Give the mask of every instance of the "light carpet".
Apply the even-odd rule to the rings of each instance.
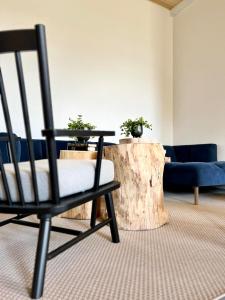
[[[225,191],[205,193],[200,195],[201,206],[192,206],[193,194],[166,194],[166,206],[170,215],[169,223],[158,229],[147,231],[120,231],[121,244],[114,244],[109,241],[110,236],[108,227],[106,227],[65,252],[54,259],[48,262],[46,276],[44,295],[43,299],[86,300],[153,300],[169,299],[174,300],[202,300],[213,299],[225,293]],[[5,299],[29,299],[28,295],[31,285],[37,235],[36,229],[11,224],[0,228],[0,255],[1,261],[0,284],[0,300]],[[75,227],[86,229],[88,222],[55,218],[54,224],[71,228]],[[72,237],[58,233],[51,233],[51,249],[70,239]]]

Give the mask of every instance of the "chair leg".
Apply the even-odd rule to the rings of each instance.
[[[51,227],[51,218],[44,218],[40,220],[40,225],[38,241],[37,249],[36,254],[36,258],[34,272],[33,278],[32,293],[32,299],[38,299],[42,296],[43,292],[45,275],[47,261],[47,257],[49,244],[50,233]]]
[[[112,238],[112,242],[114,243],[118,243],[120,242],[118,229],[117,224],[114,207],[112,196],[112,194],[111,193],[107,193],[105,196],[105,199],[108,216],[109,218],[113,218],[112,219],[110,223],[110,229]]]
[[[97,214],[97,199],[93,199],[92,204],[91,219],[90,224],[91,228],[94,228],[96,224]]]

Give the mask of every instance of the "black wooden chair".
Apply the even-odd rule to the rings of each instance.
[[[103,136],[112,136],[116,133],[110,131],[62,130],[54,129],[49,77],[45,30],[44,25],[36,25],[34,30],[17,30],[0,32],[0,53],[14,53],[19,85],[24,122],[30,158],[28,162],[18,163],[15,148],[16,139],[13,133],[11,119],[2,75],[5,71],[0,69],[0,91],[2,108],[8,135],[1,138],[5,141],[8,137],[12,160],[12,164],[4,164],[0,152],[0,213],[15,214],[11,218],[1,222],[0,226],[11,223],[39,228],[39,233],[34,271],[32,291],[32,298],[36,299],[41,297],[43,292],[45,273],[47,260],[49,260],[109,223],[113,243],[119,243],[119,237],[111,192],[121,185],[113,179],[113,163],[102,159],[103,145]],[[39,68],[41,93],[44,122],[44,129],[42,133],[46,140],[48,155],[48,160],[35,161],[32,140],[30,124],[21,55],[21,51],[36,51]],[[64,136],[99,136],[97,147],[98,151],[96,161],[57,160],[55,138]],[[58,227],[50,225],[52,217],[89,201],[93,201],[90,229],[84,232]],[[48,253],[50,230],[77,236],[67,243]],[[96,224],[96,205],[97,199],[101,194],[105,196],[108,219]],[[33,223],[21,219],[35,213],[40,220],[40,224]]]

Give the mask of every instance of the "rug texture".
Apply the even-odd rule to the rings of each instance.
[[[193,198],[192,194],[166,194],[166,205],[170,216],[168,224],[158,229],[147,231],[120,231],[121,244],[114,244],[110,242],[109,226],[104,228],[47,263],[47,267],[44,294],[43,299],[74,300],[173,300],[202,300],[213,299],[225,293],[225,193],[212,193],[201,195],[201,206],[192,206]],[[0,255],[1,261],[0,284],[0,300],[7,299],[25,300],[29,298],[37,239],[37,230],[32,228],[10,224],[0,229]],[[54,225],[65,226],[71,228],[86,229],[89,224],[85,221],[70,220],[61,218],[54,218]],[[70,239],[70,235],[63,235],[59,233],[52,233],[50,247],[52,249]]]

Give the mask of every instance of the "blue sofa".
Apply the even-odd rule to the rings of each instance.
[[[25,138],[20,138],[15,135],[17,137],[16,146],[16,150],[17,160],[21,162],[30,160],[29,159],[29,154],[28,150],[27,141]],[[35,160],[43,159],[47,158],[47,152],[46,143],[44,139],[32,139],[34,152]],[[0,150],[2,155],[3,163],[7,163],[11,162],[9,149],[7,141],[1,141],[0,144]],[[56,146],[57,156],[59,159],[60,151],[61,150],[66,150],[67,148],[67,144],[72,142],[70,141],[72,140],[56,140]],[[114,143],[104,142],[104,146],[111,145]],[[4,133],[0,133],[0,136],[5,136],[8,134]]]
[[[34,154],[36,160],[43,159],[47,158],[47,154],[46,143],[44,139],[33,139]],[[29,160],[29,156],[27,143],[26,139],[22,138],[20,140],[21,148],[21,152],[20,161],[25,161]],[[67,144],[73,142],[70,140],[56,140],[56,147],[57,155],[58,159],[60,155],[60,150],[66,150],[67,148]],[[114,144],[109,142],[104,142],[104,146],[110,145]],[[89,142],[89,144],[96,144],[93,142]]]
[[[217,144],[197,144],[195,145],[165,146],[163,147],[166,151],[166,156],[171,157],[171,163],[167,163],[165,164],[163,181],[164,179],[164,188],[169,189],[179,187],[193,187],[195,194],[195,204],[198,204],[199,198],[199,187],[204,187],[214,186],[225,185],[225,162],[221,161],[217,161]]]
[[[32,140],[33,144],[35,158],[36,160],[43,159],[47,158],[47,154],[46,143],[44,139],[34,139]],[[29,155],[28,150],[27,141],[25,138],[21,138],[20,140],[21,148],[21,152],[20,161],[28,161],[29,159]],[[56,143],[57,156],[59,159],[60,150],[66,150],[68,142],[72,142],[71,141],[61,140],[57,140]]]
[[[17,137],[16,146],[16,150],[17,160],[22,162],[23,161],[27,161],[29,160],[29,156],[27,143],[26,139]],[[33,139],[34,155],[36,160],[43,159],[47,158],[46,144],[44,139]],[[10,155],[9,147],[7,141],[1,141],[0,144],[0,149],[2,157],[3,163],[7,163],[11,162]],[[61,150],[66,150],[67,148],[67,143],[72,141],[68,141],[58,140],[56,141],[57,153],[57,157],[59,157],[60,151]],[[6,134],[4,133],[0,133],[0,136],[6,136]]]
[[[10,156],[9,146],[7,141],[1,141],[0,144],[0,153],[3,163],[9,163],[11,161]],[[15,134],[14,133],[14,137],[16,140],[16,145],[15,143],[16,151],[16,157],[19,162],[21,155],[21,145],[20,141],[21,139]],[[0,132],[0,137],[6,137],[7,135],[8,134],[4,132]]]

